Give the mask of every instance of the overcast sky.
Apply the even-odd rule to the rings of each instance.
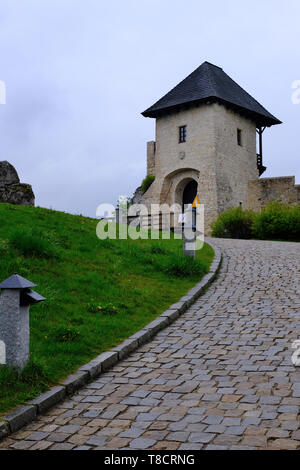
[[[300,78],[300,0],[211,1],[193,0],[37,0],[0,0],[0,79],[5,81],[7,89],[7,105],[0,105],[0,160],[7,160],[16,166],[22,182],[32,184],[36,197],[36,204],[45,207],[93,216],[98,205],[105,202],[115,203],[119,194],[131,195],[146,173],[146,142],[154,139],[154,120],[143,118],[140,114],[206,60],[218,65],[284,123],[266,130],[264,140],[264,160],[269,169],[263,176],[281,176],[294,175],[300,184],[300,168],[299,159],[300,105],[291,104],[292,83]]]

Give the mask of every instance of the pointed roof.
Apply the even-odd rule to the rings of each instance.
[[[34,284],[21,276],[17,274],[14,274],[0,284],[0,288],[3,289],[23,289],[33,287],[37,285],[35,284]]]
[[[158,117],[168,112],[175,111],[187,106],[197,105],[204,102],[219,102],[228,106],[254,120],[258,126],[269,126],[282,123],[277,118],[270,113],[223,71],[223,69],[208,62],[205,62],[168,93],[148,109],[141,114],[145,117]]]

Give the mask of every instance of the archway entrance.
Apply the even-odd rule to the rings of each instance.
[[[198,186],[197,182],[194,180],[192,180],[186,185],[183,192],[182,201],[182,209],[184,213],[184,209],[185,205],[192,204],[197,194]]]

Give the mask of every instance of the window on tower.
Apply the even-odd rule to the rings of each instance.
[[[180,126],[179,129],[179,143],[183,143],[186,142],[186,127],[188,126]]]
[[[237,130],[237,142],[239,146],[242,146],[242,130],[238,129]]]

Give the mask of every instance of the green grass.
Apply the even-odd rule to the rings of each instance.
[[[0,282],[16,272],[37,284],[36,291],[47,298],[46,302],[33,306],[30,311],[31,351],[31,361],[20,377],[14,369],[0,367],[0,414],[36,396],[100,353],[111,348],[142,328],[184,295],[207,272],[213,257],[213,250],[207,245],[197,253],[196,263],[182,255],[182,240],[99,240],[96,236],[97,220],[39,208],[15,206],[7,204],[0,204]]]

